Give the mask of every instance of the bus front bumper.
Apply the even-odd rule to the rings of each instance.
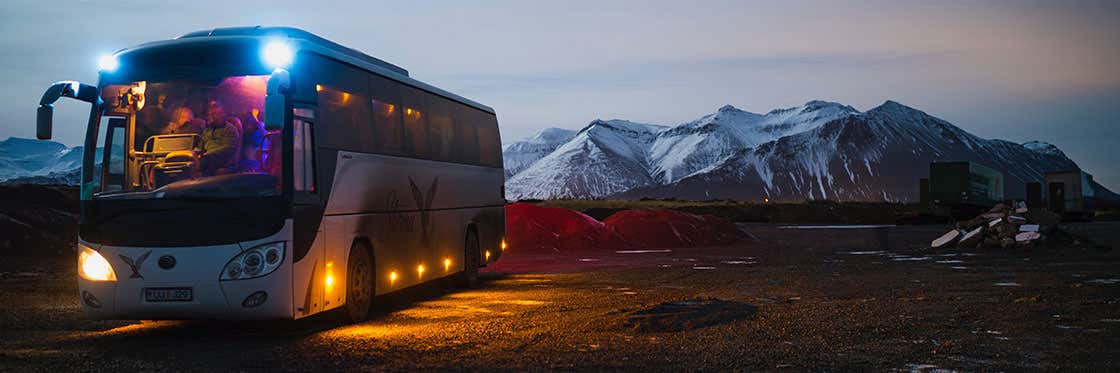
[[[232,258],[242,252],[241,246],[236,244],[194,247],[150,248],[104,246],[82,243],[82,245],[96,251],[109,263],[115,275],[116,281],[93,281],[79,276],[79,297],[86,314],[92,319],[224,319],[237,320],[260,319],[293,319],[291,293],[291,269],[290,256],[286,255],[283,264],[273,272],[262,277],[240,280],[220,281],[219,277],[226,263]]]

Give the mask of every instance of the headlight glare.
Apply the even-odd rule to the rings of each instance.
[[[117,280],[114,270],[108,261],[98,252],[87,246],[79,244],[78,271],[81,278],[91,281],[106,282],[111,282]]]
[[[274,242],[253,247],[238,254],[229,261],[224,268],[221,275],[220,280],[238,280],[247,279],[265,276],[276,270],[283,262],[285,244],[282,242]]]

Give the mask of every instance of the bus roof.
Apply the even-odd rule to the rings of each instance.
[[[232,37],[264,38],[285,37],[298,43],[297,47],[301,50],[310,51],[340,61],[350,64],[368,71],[461,103],[494,115],[493,108],[417,80],[410,77],[408,71],[398,66],[351,48],[346,47],[309,32],[294,27],[268,27],[254,26],[252,27],[240,27],[218,28],[191,32],[169,41],[145,44],[132,49],[138,49],[153,44],[167,45],[174,44],[177,40],[213,37],[217,38]]]

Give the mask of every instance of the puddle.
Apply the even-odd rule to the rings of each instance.
[[[1021,284],[1014,282],[1001,282],[997,283],[994,283],[993,286],[1004,287],[1018,287],[1022,286]]]
[[[893,258],[892,257],[892,261],[922,261],[929,260],[932,258],[928,257],[910,257],[901,256]]]
[[[669,253],[673,251],[669,249],[661,249],[659,250],[623,250],[615,251],[615,253],[620,254],[633,254],[654,253]]]
[[[745,303],[715,299],[707,299],[698,298],[690,300],[662,303],[647,309],[631,312],[624,325],[640,332],[649,332],[653,333],[668,332],[676,332],[701,328],[727,323],[754,315],[757,311],[756,307]]]
[[[790,225],[788,226],[780,226],[779,229],[859,229],[882,228],[894,227],[896,225]]]
[[[716,269],[716,267],[710,266],[695,266],[691,268],[695,270],[712,270]]]
[[[964,263],[964,261],[960,260],[939,260],[941,261],[936,261],[936,263],[941,264],[953,264]]]
[[[969,269],[969,267],[963,266],[952,266],[949,268],[957,270],[965,270]]]
[[[735,260],[731,260],[729,261],[721,261],[720,263],[724,264],[737,265],[745,265],[756,264],[759,262],[755,261],[749,261]]]
[[[596,262],[600,261],[600,259],[594,258],[580,258],[579,261],[582,262]]]
[[[887,253],[884,251],[850,251],[848,252],[840,252],[841,254],[854,255],[882,255]]]
[[[1092,280],[1088,280],[1084,282],[1090,284],[1103,285],[1111,285],[1120,284],[1120,279],[1094,279]]]

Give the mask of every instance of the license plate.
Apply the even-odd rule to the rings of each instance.
[[[173,288],[145,288],[143,289],[145,301],[152,302],[184,302],[193,300],[193,289],[184,287],[175,287]]]

